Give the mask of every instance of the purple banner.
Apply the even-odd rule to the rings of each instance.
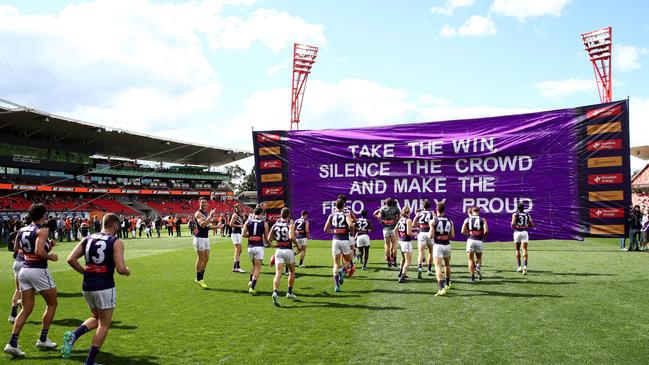
[[[302,209],[309,211],[312,237],[318,239],[330,238],[322,229],[339,193],[348,197],[347,205],[357,216],[366,208],[369,217],[389,197],[396,198],[399,208],[409,206],[413,215],[426,198],[434,209],[436,202],[446,202],[446,213],[454,222],[457,239],[461,240],[460,229],[469,208],[477,205],[490,225],[489,241],[508,241],[512,239],[511,216],[521,201],[537,225],[530,233],[531,239],[581,239],[582,235],[597,234],[615,235],[624,233],[623,220],[591,221],[588,212],[594,209],[626,209],[630,195],[623,183],[629,179],[628,162],[628,114],[625,101],[612,104],[499,117],[336,130],[273,132],[255,132],[255,150],[260,201],[268,201],[271,210],[287,205],[296,219]],[[620,176],[619,186],[590,189],[588,182],[597,171]],[[593,151],[593,146],[602,146],[597,140],[618,150]],[[379,222],[372,218],[375,228],[373,239],[381,239]],[[601,169],[589,171],[592,161],[601,161]],[[618,108],[620,113],[593,113],[598,108],[609,111]]]

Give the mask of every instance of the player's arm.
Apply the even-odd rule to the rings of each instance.
[[[436,228],[435,218],[434,218],[429,221],[429,227],[428,238],[432,240],[434,238],[435,226]]]
[[[373,216],[378,220],[380,221],[380,217],[381,209],[383,208],[379,208],[373,212]]]
[[[291,218],[289,221],[289,228],[290,226],[289,233],[289,237],[292,243],[296,244],[297,245],[295,230],[294,222]]]
[[[248,225],[246,224],[244,225],[243,226],[242,233],[242,237],[249,237],[248,229]]]
[[[333,216],[329,215],[326,222],[324,229],[325,232],[328,233],[333,233],[333,230],[331,228],[331,221],[332,217]]]
[[[121,275],[130,276],[130,271],[128,267],[126,267],[124,259],[124,246],[122,241],[118,239],[115,242],[113,246],[113,259],[115,264],[115,268],[117,272]]]
[[[195,217],[200,227],[203,228],[207,227],[209,224],[214,212],[213,208],[207,217],[203,214],[197,211],[195,214]],[[168,226],[173,226],[173,222],[171,223],[168,222]]]
[[[372,221],[367,220],[366,221],[368,225],[368,232],[373,232],[373,226],[371,222]]]
[[[484,228],[483,237],[483,241],[486,241],[486,239],[488,235],[489,231],[487,219],[486,218],[482,218],[483,220]]]
[[[408,236],[412,236],[413,235],[412,231],[412,227],[413,223],[411,219],[409,217],[406,222],[407,230],[407,234]]]
[[[451,223],[451,229],[449,235],[449,240],[452,240],[454,238],[455,234],[454,226],[452,222]]]
[[[19,240],[20,234],[17,233],[14,238],[14,253],[18,253],[20,249],[20,238]]]
[[[68,265],[72,267],[76,271],[81,274],[84,274],[84,269],[78,261],[84,254],[84,250],[83,245],[88,240],[84,239],[76,245],[72,252],[68,255],[67,261]]]
[[[351,215],[346,215],[345,218],[347,223],[351,230],[351,227],[353,227],[354,223],[351,217]]]
[[[310,239],[310,225],[308,221],[306,221],[305,224],[305,233],[307,238]]]
[[[534,228],[535,226],[535,225],[532,220],[531,216],[528,215],[528,227],[530,228]]]
[[[418,220],[419,214],[420,213],[417,213],[414,218],[414,221],[412,223],[412,227],[417,228],[420,226],[419,219]]]
[[[273,228],[267,229],[268,226],[266,222],[265,224],[265,228],[264,232],[266,237],[266,242],[270,245],[273,241],[275,237],[274,236],[273,232]]]
[[[57,261],[59,256],[55,253],[48,253],[45,248],[48,238],[48,231],[45,227],[37,231],[37,236],[35,246],[35,254],[43,260]]]
[[[514,228],[515,228],[516,224],[516,219],[517,221],[516,214],[517,213],[513,213],[512,216],[511,223],[511,227]]]
[[[461,232],[463,235],[467,236],[469,235],[468,226],[468,220],[465,219],[465,220],[462,227]]]

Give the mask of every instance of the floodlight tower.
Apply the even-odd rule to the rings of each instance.
[[[295,130],[299,129],[300,116],[305,89],[307,80],[317,55],[318,47],[295,43],[294,46],[293,61],[292,84],[291,113],[291,130]]]
[[[585,49],[588,54],[594,70],[601,103],[612,102],[612,79],[611,66],[612,44],[612,28],[609,27],[581,34],[582,39]]]

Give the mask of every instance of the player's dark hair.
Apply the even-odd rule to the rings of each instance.
[[[386,206],[390,207],[395,206],[395,202],[396,203],[394,199],[392,198],[388,198],[386,201]]]
[[[102,219],[102,224],[103,228],[105,228],[112,229],[110,228],[116,229],[120,227],[120,222],[119,218],[116,214],[112,213],[107,213]]]
[[[284,219],[286,219],[290,217],[290,209],[287,207],[283,207],[281,211],[281,217]]]
[[[37,221],[41,219],[46,216],[46,213],[47,209],[45,205],[41,203],[35,203],[30,206],[29,210],[28,215],[32,221],[33,222]]]
[[[424,209],[429,210],[430,208],[430,202],[428,200],[424,200],[423,207]]]
[[[308,211],[304,210],[301,211],[301,216],[304,217],[304,216],[308,216]]]
[[[263,214],[263,209],[260,207],[256,207],[254,211],[254,212],[255,215],[259,215]]]
[[[364,218],[366,217],[368,212],[367,211],[366,209],[363,209],[360,214],[362,214],[360,215]]]
[[[479,214],[481,210],[480,207],[476,206],[472,208],[473,213],[478,214]]]
[[[338,209],[342,209],[344,207],[345,203],[342,199],[338,199],[336,202],[336,208]]]
[[[344,201],[342,202],[345,203],[346,203],[347,199],[347,197],[343,194],[339,194],[337,197],[337,199]]]
[[[519,212],[523,212],[524,210],[524,205],[521,201],[520,204],[519,202],[517,208]]]
[[[437,211],[440,213],[444,213],[445,209],[445,203],[441,202],[437,204]]]

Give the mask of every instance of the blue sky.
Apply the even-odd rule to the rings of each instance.
[[[0,97],[74,118],[177,139],[251,151],[250,130],[289,128],[291,55],[294,40],[320,46],[320,51],[307,87],[301,128],[311,129],[375,125],[507,114],[598,103],[592,68],[578,34],[611,25],[614,43],[613,88],[614,99],[631,98],[632,145],[649,145],[649,88],[649,19],[649,3],[634,1],[539,0],[323,1],[268,1],[238,0],[179,2],[132,0],[64,1],[0,1]]]

